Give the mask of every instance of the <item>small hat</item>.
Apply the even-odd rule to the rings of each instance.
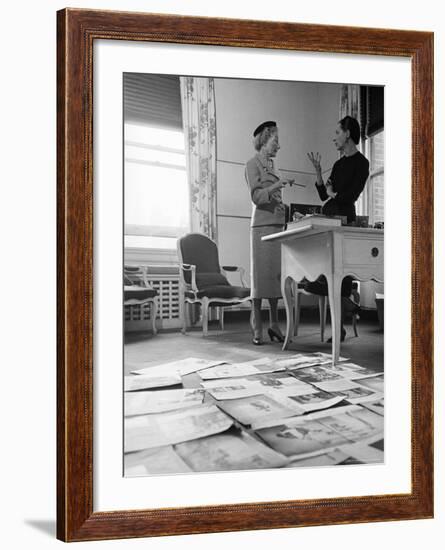
[[[265,128],[270,127],[275,127],[277,126],[275,121],[265,121],[256,128],[253,133],[253,137],[254,137],[264,130]]]

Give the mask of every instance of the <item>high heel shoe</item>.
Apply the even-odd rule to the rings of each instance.
[[[261,338],[259,337],[254,337],[252,341],[253,345],[259,346],[264,344],[263,343],[263,342]]]
[[[270,338],[271,341],[277,340],[279,342],[284,342],[284,337],[273,329],[271,328],[268,329],[268,334]]]
[[[346,335],[346,331],[343,327],[341,331],[341,336],[340,341],[343,342],[344,342]],[[332,343],[332,338],[329,338],[327,341],[327,343]]]

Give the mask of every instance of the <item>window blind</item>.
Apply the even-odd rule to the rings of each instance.
[[[182,130],[182,114],[179,77],[175,75],[162,75],[131,73],[124,73],[123,86],[124,121],[134,123]]]
[[[369,137],[384,129],[384,86],[360,86],[360,121],[362,137]]]

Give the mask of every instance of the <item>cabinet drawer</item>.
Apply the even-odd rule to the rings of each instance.
[[[357,265],[355,266],[376,265],[383,264],[384,256],[384,243],[383,239],[374,239],[355,237],[349,237],[344,240],[343,251],[343,261],[345,265]]]

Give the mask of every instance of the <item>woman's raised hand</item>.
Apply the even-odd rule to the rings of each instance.
[[[319,152],[315,153],[311,152],[307,154],[307,155],[309,159],[313,165],[317,173],[317,174],[321,174],[321,156]]]

